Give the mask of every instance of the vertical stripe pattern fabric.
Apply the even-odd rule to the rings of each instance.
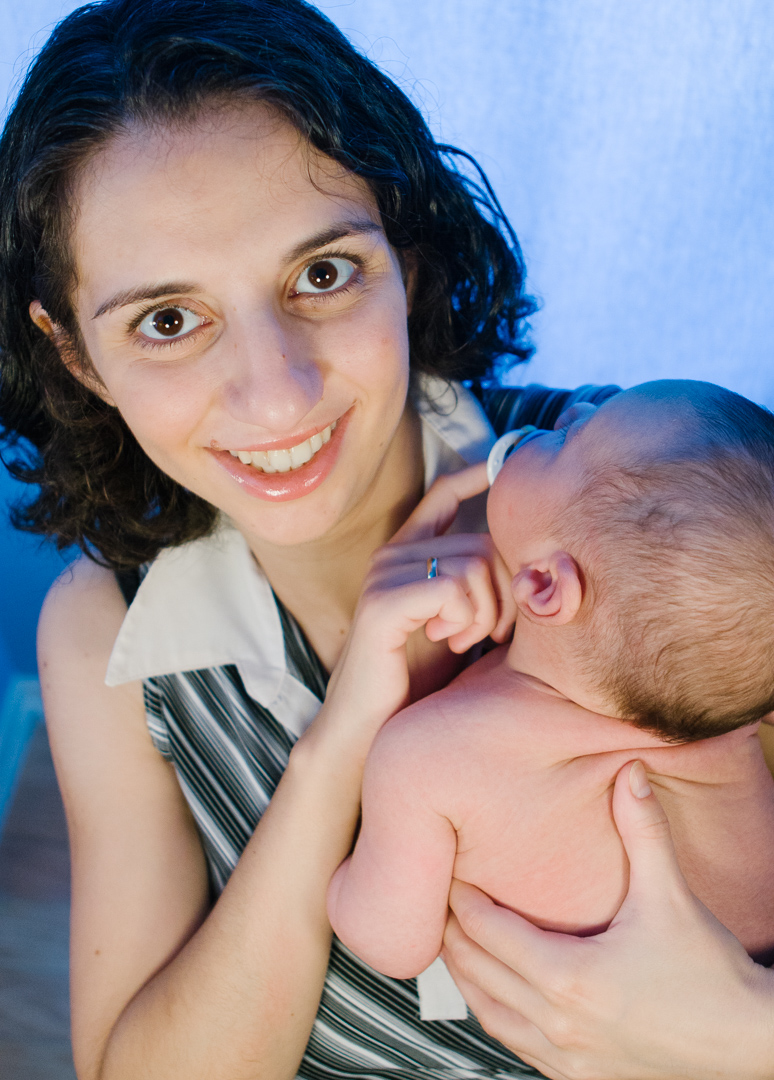
[[[294,739],[268,711],[248,697],[235,666],[160,676],[145,681],[145,701],[150,733],[157,748],[175,767],[181,787],[199,828],[209,868],[213,897],[221,892],[282,776]],[[530,1077],[539,1075],[483,1032],[477,1020],[421,1022],[415,980],[398,981],[376,973],[334,939],[322,1000],[298,1076],[304,1080],[344,1077],[402,1080],[412,1078]],[[316,656],[300,650],[304,635],[298,626],[288,635],[293,616],[281,609],[291,667],[316,673]]]
[[[174,765],[181,788],[196,820],[207,859],[213,898],[222,890],[270,800],[285,769],[295,737],[267,710],[248,695],[235,665],[156,676],[144,682],[148,728],[157,750]],[[302,1080],[476,1080],[486,1077],[496,1080],[542,1076],[483,1031],[477,1020],[424,1022],[419,1019],[416,980],[394,980],[372,970],[334,938],[322,999],[298,1076]],[[567,405],[583,400],[599,403],[618,389],[584,387],[573,393],[531,387],[484,391],[480,397],[498,435],[527,423],[549,427]],[[277,600],[289,669],[322,701],[328,675],[293,616]]]

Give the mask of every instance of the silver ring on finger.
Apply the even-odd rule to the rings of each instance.
[[[435,579],[438,575],[438,561],[436,557],[431,557],[427,559],[427,579]]]

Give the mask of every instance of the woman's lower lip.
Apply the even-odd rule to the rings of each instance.
[[[254,466],[246,465],[226,451],[209,450],[218,463],[249,495],[271,502],[290,501],[311,493],[326,479],[335,465],[343,436],[352,410],[350,409],[337,423],[329,441],[321,447],[310,461],[296,469],[283,473],[264,473]]]

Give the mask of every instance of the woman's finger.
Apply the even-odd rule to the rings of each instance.
[[[462,653],[489,635],[495,627],[498,617],[498,603],[490,574],[489,563],[483,558],[474,556],[455,559],[443,560],[439,566],[439,570],[442,575],[450,574],[455,577],[466,594],[471,606],[473,616],[469,625],[459,632],[449,634],[447,628],[435,620],[431,620],[425,627],[429,640],[438,640],[440,636],[448,638],[449,647],[455,652]]]
[[[629,860],[629,887],[627,897],[617,919],[628,905],[636,904],[651,913],[665,903],[671,904],[676,890],[685,895],[690,892],[678,862],[667,817],[648,781],[643,764],[639,760],[623,765],[616,778],[613,796],[613,815]]]
[[[544,1030],[546,1022],[546,1005],[561,996],[563,990],[583,969],[583,950],[591,940],[541,929],[514,912],[493,902],[487,894],[464,882],[453,879],[449,893],[449,904],[464,934],[481,949],[481,954],[463,948],[449,930],[449,950],[454,960],[454,949],[465,966],[463,973],[484,988],[490,996],[508,1004]],[[500,967],[492,967],[486,956],[500,963]]]
[[[429,555],[441,558],[457,557],[467,555],[479,555],[490,559],[494,550],[490,536],[486,533],[474,534],[454,533],[398,542],[394,539],[374,552],[371,560],[375,566],[397,564],[414,561],[425,561]]]
[[[535,1025],[515,1011],[486,994],[482,989],[464,978],[454,967],[452,962],[445,957],[445,962],[466,1002],[487,1033],[505,1045],[517,1045],[519,1049],[517,1055],[519,1059],[554,1080],[566,1080],[565,1074],[551,1069],[542,1058],[543,1051],[550,1051],[550,1045],[544,1035]]]
[[[550,973],[560,968],[566,970],[573,962],[586,939],[542,930],[514,912],[495,904],[487,895],[470,884],[453,879],[449,896],[449,905],[457,919],[464,934],[504,966],[512,974],[516,973],[531,986],[541,987],[550,980]]]
[[[439,632],[437,638],[465,630],[474,621],[475,613],[470,598],[460,581],[453,577],[439,577],[432,580],[411,580],[397,588],[394,581],[371,586],[361,595],[356,620],[357,634],[353,635],[351,651],[370,650],[375,647],[388,650],[403,649],[410,634],[432,621],[446,628],[445,634]]]
[[[425,629],[429,640],[436,641],[446,638],[452,651],[462,653],[492,633],[502,618],[499,585],[494,582],[489,561],[484,555],[464,553],[460,555],[440,555],[437,559],[437,579],[453,579],[468,598],[472,614],[464,626],[451,626],[445,620],[445,613],[440,612],[428,622]],[[408,561],[375,560],[367,579],[365,592],[385,593],[389,590],[403,587],[412,582],[426,581],[428,561],[420,544],[421,557]],[[409,545],[412,551],[417,550],[417,545]]]
[[[536,992],[524,978],[482,947],[466,934],[455,914],[450,912],[444,934],[442,956],[455,980],[459,977],[475,984],[485,995],[523,1014],[525,1009],[533,1020],[540,1013],[541,1003]]]
[[[508,640],[513,630],[517,612],[515,599],[512,588],[512,575],[499,553],[493,546],[493,555],[491,563],[491,578],[497,599],[498,609],[498,617],[495,625],[491,632],[492,639],[499,644]]]
[[[392,577],[401,584],[415,575],[417,579],[426,575],[428,555],[437,558],[438,574],[457,577],[464,582],[478,616],[471,630],[468,638],[448,642],[455,652],[463,652],[489,634],[498,643],[507,640],[515,622],[516,608],[511,587],[511,575],[487,534],[451,534],[428,539],[386,544],[373,555],[369,581],[376,582],[388,581]],[[429,628],[429,635],[433,637],[433,629]]]
[[[434,537],[441,535],[449,528],[457,514],[461,502],[486,490],[488,486],[485,463],[480,463],[455,473],[443,476],[436,480],[407,520],[392,538],[391,543],[397,543]]]

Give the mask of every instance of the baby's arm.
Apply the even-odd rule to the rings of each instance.
[[[425,700],[400,713],[381,730],[367,759],[363,785],[361,830],[353,854],[337,869],[328,891],[328,914],[336,935],[363,960],[382,973],[397,978],[410,978],[422,972],[439,955],[448,912],[448,896],[456,850],[456,833],[449,819],[433,809],[434,781],[437,775],[421,722],[434,707]]]

